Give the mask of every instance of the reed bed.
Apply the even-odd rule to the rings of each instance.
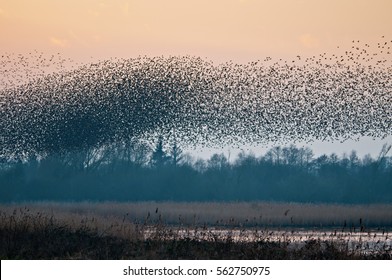
[[[392,259],[392,241],[390,233],[392,205],[323,205],[257,202],[253,203],[183,203],[161,202],[123,203],[108,202],[98,203],[87,202],[77,203],[34,202],[36,203],[0,204],[0,259],[7,259]]]
[[[52,215],[56,212],[56,218],[61,219],[69,218],[73,221],[85,217],[95,217],[112,222],[114,220],[121,221],[124,217],[127,221],[139,223],[146,221],[155,222],[162,221],[166,224],[201,225],[238,226],[299,227],[348,227],[352,226],[379,227],[392,227],[392,204],[347,205],[337,204],[306,204],[298,203],[250,202],[229,202],[225,203],[205,202],[153,202],[134,202],[130,203],[112,202],[37,202],[9,204],[0,204],[0,210],[10,212],[17,208],[25,207],[33,211]]]

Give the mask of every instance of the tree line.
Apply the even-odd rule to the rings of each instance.
[[[30,157],[23,160],[13,160],[9,158],[0,158],[0,198],[1,202],[39,200],[79,201],[83,200],[100,201],[110,200],[121,201],[169,200],[174,201],[253,201],[257,200],[320,203],[392,203],[392,157],[387,156],[391,146],[385,145],[377,158],[372,158],[369,154],[360,159],[355,151],[339,156],[334,153],[316,157],[310,148],[292,145],[284,147],[278,146],[272,148],[263,155],[258,157],[251,153],[241,152],[234,161],[230,161],[224,154],[214,154],[208,160],[197,159],[183,152],[177,143],[165,143],[163,137],[159,136],[156,144],[152,146],[141,141],[120,142],[102,147],[83,149],[54,154]]]

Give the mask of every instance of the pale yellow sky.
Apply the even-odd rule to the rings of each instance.
[[[354,38],[369,44],[378,42],[381,36],[392,40],[392,0],[188,0],[110,0],[0,0],[0,51],[23,53],[36,49],[51,52],[57,51],[75,58],[90,56],[100,58],[115,57],[134,57],[140,55],[196,55],[219,61],[223,61],[231,59],[242,62],[271,56],[277,58],[333,51],[339,46],[348,46]]]

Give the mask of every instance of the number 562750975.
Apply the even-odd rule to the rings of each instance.
[[[218,273],[215,275],[234,275],[232,276],[239,275],[264,275],[266,276],[270,274],[270,267],[217,267],[216,272]]]

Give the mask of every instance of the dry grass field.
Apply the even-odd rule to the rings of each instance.
[[[0,205],[0,259],[7,259],[370,259],[392,259],[392,242],[389,233],[392,223],[392,205],[335,205],[255,202],[251,203],[190,203],[156,202],[124,203],[110,202],[94,203],[90,202],[76,203],[37,202],[33,203],[5,204]]]

